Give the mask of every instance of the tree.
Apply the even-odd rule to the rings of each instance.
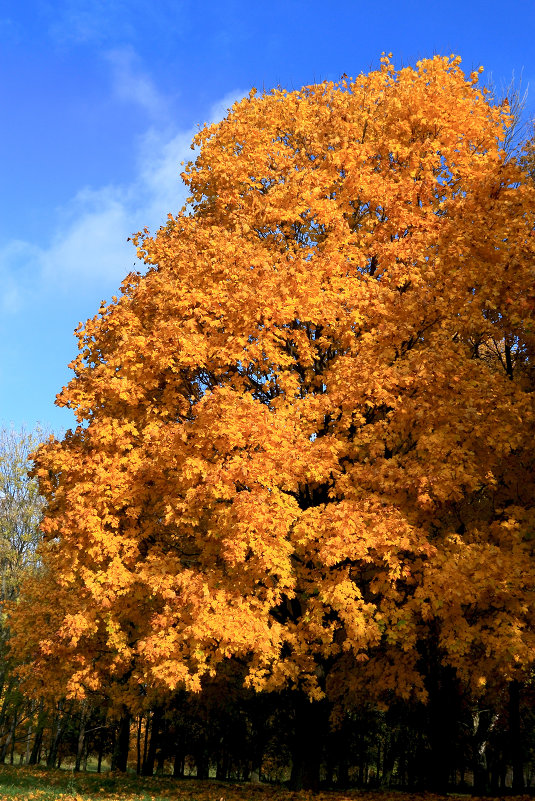
[[[30,737],[32,724],[33,706],[24,699],[19,691],[17,677],[8,654],[9,630],[5,623],[4,605],[18,596],[22,579],[25,574],[34,574],[38,567],[37,547],[40,537],[39,525],[45,500],[39,495],[37,479],[28,475],[31,453],[43,439],[45,433],[39,429],[31,432],[2,427],[0,431],[0,601],[2,615],[0,625],[0,761],[4,762],[9,752],[12,762],[17,732],[23,726],[23,737]]]
[[[521,156],[521,164],[523,168],[530,176],[532,180],[535,180],[535,121],[531,121],[531,127],[530,136],[524,144]]]
[[[249,97],[234,105],[224,122],[202,129],[194,140],[200,153],[182,174],[191,192],[190,204],[152,238],[146,231],[135,239],[149,270],[127,277],[120,295],[78,330],[80,354],[72,364],[75,376],[58,400],[77,414],[78,429],[40,448],[35,467],[47,505],[41,555],[47,571],[44,583],[27,583],[24,599],[13,614],[17,648],[34,684],[50,685],[51,674],[75,697],[104,686],[122,703],[135,706],[141,687],[196,690],[229,659],[241,664],[247,685],[265,690],[292,689],[309,726],[296,729],[313,737],[312,712],[302,700],[402,697],[424,700],[441,687],[445,668],[477,693],[490,683],[520,679],[533,660],[533,456],[530,443],[535,420],[533,303],[534,189],[518,165],[500,149],[509,123],[507,106],[495,107],[477,87],[477,72],[466,78],[457,59],[437,57],[397,71],[385,55],[380,70],[356,78]]]
[[[0,574],[1,586],[0,597],[2,601],[13,599],[18,593],[20,583],[23,573],[27,570],[33,571],[37,564],[36,550],[40,537],[39,525],[45,500],[39,495],[37,478],[29,478],[30,456],[45,436],[42,431],[29,432],[3,428],[0,431]]]

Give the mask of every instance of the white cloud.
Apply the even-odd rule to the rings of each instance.
[[[81,279],[85,281],[105,280],[109,279],[120,280],[131,269],[134,253],[126,241],[129,234],[128,211],[128,188],[108,187],[100,190],[84,189],[73,199],[72,205],[79,212],[72,215],[71,222],[64,228],[57,231],[49,247],[41,253],[41,271],[44,279],[70,284]]]
[[[166,119],[168,104],[165,98],[159,91],[150,77],[139,68],[135,52],[132,47],[128,46],[111,50],[106,53],[105,57],[112,66],[112,89],[117,99],[123,102],[137,104],[142,108],[152,117],[156,119]]]
[[[152,229],[164,223],[168,212],[175,213],[185,204],[187,192],[179,177],[184,168],[180,163],[195,160],[196,152],[191,150],[191,142],[198,128],[192,128],[187,131],[177,133],[170,137],[151,127],[140,141],[139,158],[139,177],[145,188],[146,196],[153,199],[145,204],[146,220],[145,225]],[[243,97],[246,92],[234,91],[229,93],[212,105],[207,123],[218,121],[224,118],[228,110],[235,102]]]
[[[122,38],[131,37],[135,31],[132,20],[144,4],[130,0],[130,9],[123,0],[56,0],[55,4],[50,4],[45,10],[49,19],[49,32],[54,39],[62,43],[70,43],[74,44],[87,43],[101,44],[108,41],[120,31]]]
[[[0,251],[0,277],[2,284],[0,307],[6,312],[15,313],[24,306],[25,292],[40,292],[40,287],[54,288],[58,292],[83,292],[90,287],[101,286],[104,293],[113,292],[129,271],[139,268],[132,243],[127,241],[132,234],[146,227],[154,231],[166,222],[168,213],[176,214],[186,202],[187,190],[180,179],[181,163],[196,157],[189,147],[197,128],[181,131],[163,132],[151,127],[139,142],[137,167],[130,183],[104,186],[99,188],[84,187],[58,211],[55,229],[48,244],[44,245],[18,240],[10,242]],[[208,121],[221,119],[233,102],[243,96],[243,92],[236,91],[228,94],[213,106]],[[150,80],[144,82],[139,75],[139,84],[148,87],[143,102],[150,103]]]
[[[165,135],[155,129],[150,129],[140,141],[138,161],[138,185],[143,187],[143,203],[135,215],[139,222],[138,228],[146,226],[153,231],[166,222],[167,213],[177,213],[186,202],[187,190],[180,177],[183,168],[180,163],[194,157],[190,147],[195,132],[193,129],[170,136]]]
[[[104,47],[109,43],[119,41],[137,42],[145,36],[148,29],[162,38],[171,35],[174,42],[180,30],[180,23],[184,20],[183,7],[186,0],[158,0],[157,4],[148,0],[54,0],[54,2],[40,3],[40,10],[52,40],[62,45],[73,45],[86,44]]]
[[[222,119],[226,116],[227,112],[235,102],[243,98],[248,95],[248,91],[231,91],[213,104],[210,111],[210,117],[209,122],[217,121]]]
[[[12,240],[0,249],[0,310],[7,314],[13,314],[19,311],[24,305],[24,296],[29,292],[36,279],[40,277],[40,260],[41,252],[39,247],[22,240]]]

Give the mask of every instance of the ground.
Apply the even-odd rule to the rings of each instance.
[[[0,801],[307,801],[312,795],[306,792],[292,792],[280,786],[258,784],[187,780],[174,780],[169,777],[140,778],[134,775],[121,775],[86,773],[75,773],[63,770],[49,770],[42,767],[31,768],[0,765]],[[359,801],[390,801],[390,797],[397,801],[442,801],[440,796],[408,794],[395,792],[365,793],[356,791],[342,792],[333,791],[314,795],[314,801],[354,801],[358,797]],[[528,796],[516,796],[517,801],[534,801]]]

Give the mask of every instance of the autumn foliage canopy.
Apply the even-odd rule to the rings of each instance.
[[[194,141],[199,153],[182,174],[191,194],[188,206],[154,235],[140,234],[136,241],[148,271],[127,276],[120,295],[77,331],[80,353],[58,402],[75,410],[79,428],[41,447],[35,465],[47,506],[40,578],[28,580],[12,619],[14,646],[34,686],[77,696],[110,685],[134,702],[141,686],[164,692],[180,687],[196,690],[230,660],[240,667],[246,684],[258,689],[299,688],[314,698],[396,694],[425,699],[425,655],[431,647],[473,690],[521,676],[533,659],[535,566],[533,552],[534,510],[534,189],[518,165],[501,150],[509,107],[491,105],[475,74],[465,77],[457,59],[437,57],[397,71],[385,56],[379,70],[357,78],[250,96],[234,105],[223,122],[201,129]]]

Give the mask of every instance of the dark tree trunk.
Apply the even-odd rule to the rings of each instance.
[[[130,726],[131,716],[126,707],[123,707],[123,713],[118,723],[111,764],[112,771],[126,772],[128,759],[130,736]]]
[[[36,765],[40,764],[41,758],[42,745],[44,729],[44,725],[40,730],[38,730],[35,737],[29,762],[30,765]]]
[[[149,739],[149,733],[151,725],[151,713],[149,709],[146,716],[144,736],[142,766],[141,771],[143,768],[143,764],[145,764],[147,760],[148,749]]]
[[[392,775],[394,770],[395,760],[395,753],[391,743],[387,741],[384,747],[381,780],[381,786],[385,787],[390,787],[392,780]]]
[[[13,715],[12,728],[11,744],[10,755],[10,764],[13,765],[14,763],[14,754],[16,735],[16,731],[18,720],[18,706],[14,711]]]
[[[17,732],[17,725],[19,718],[19,709],[17,705],[13,711],[13,720],[11,724],[11,749],[9,753],[9,764],[12,765],[15,758],[15,740]]]
[[[142,775],[147,776],[152,776],[154,772],[155,757],[159,739],[160,728],[163,718],[163,711],[161,707],[157,707],[153,710],[150,731],[150,738],[148,748],[142,766]]]
[[[428,707],[428,734],[430,750],[426,774],[426,788],[438,794],[446,794],[448,790],[451,766],[453,761],[453,748],[456,738],[456,712],[458,705],[458,690],[454,672],[451,668],[443,667],[437,659],[430,663],[427,684],[429,696]]]
[[[199,748],[199,749],[195,756],[196,770],[196,778],[200,780],[205,780],[209,778],[209,771],[210,765],[209,760],[208,753],[206,748]]]
[[[43,703],[41,700],[40,705],[40,709],[32,748],[29,760],[29,765],[34,765],[39,764],[43,737],[47,716],[43,708]]]
[[[9,732],[3,744],[0,755],[0,763],[4,765],[5,761],[9,745],[11,741],[11,732]]]
[[[489,781],[487,765],[487,757],[486,753],[489,733],[492,727],[492,714],[490,710],[482,710],[474,713],[474,722],[472,752],[473,794],[478,796],[487,794],[489,786]]]
[[[58,705],[58,710],[56,718],[55,718],[50,747],[47,758],[47,767],[55,767],[57,759],[59,745],[60,745],[63,733],[63,718],[61,705]]]
[[[348,739],[349,741],[348,723],[345,719],[338,729],[328,734],[325,741],[324,748],[325,776],[325,783],[326,787],[332,787],[336,784],[337,789],[347,789],[349,782]],[[355,759],[357,763],[361,753],[354,755]]]
[[[182,747],[177,746],[176,748],[173,765],[173,777],[178,778],[183,778],[185,770],[185,756]]]
[[[330,748],[326,754],[325,765],[325,785],[330,788],[334,785],[334,778],[335,762]]]
[[[320,772],[323,750],[323,744],[326,734],[328,715],[328,708],[326,702],[310,701],[305,694],[296,692],[294,699],[294,727],[291,752],[292,756],[292,765],[290,781],[291,790],[299,790],[303,789],[315,791],[319,789],[320,779]]]
[[[83,701],[80,716],[80,724],[78,736],[77,749],[75,764],[75,770],[76,772],[80,771],[84,752],[85,738],[86,726],[89,714],[88,706],[86,701]]]
[[[337,788],[345,790],[349,787],[349,766],[347,758],[344,755],[340,760],[338,767],[337,776]]]
[[[141,772],[141,742],[142,726],[143,716],[141,713],[138,720],[136,739],[136,757],[137,755],[136,764],[136,772],[139,776]]]
[[[21,763],[22,761],[26,764],[28,764],[30,760],[33,729],[32,721],[30,717],[27,731],[26,738],[25,752],[23,756],[21,753]],[[30,714],[31,716],[31,709]]]
[[[221,781],[227,780],[229,776],[230,762],[229,756],[225,749],[219,756],[217,761],[216,770],[216,779]]]
[[[512,789],[514,793],[521,793],[524,789],[523,759],[521,733],[520,702],[520,695],[521,687],[519,681],[514,680],[509,683],[509,741],[511,756],[511,762],[513,774],[512,779]]]

